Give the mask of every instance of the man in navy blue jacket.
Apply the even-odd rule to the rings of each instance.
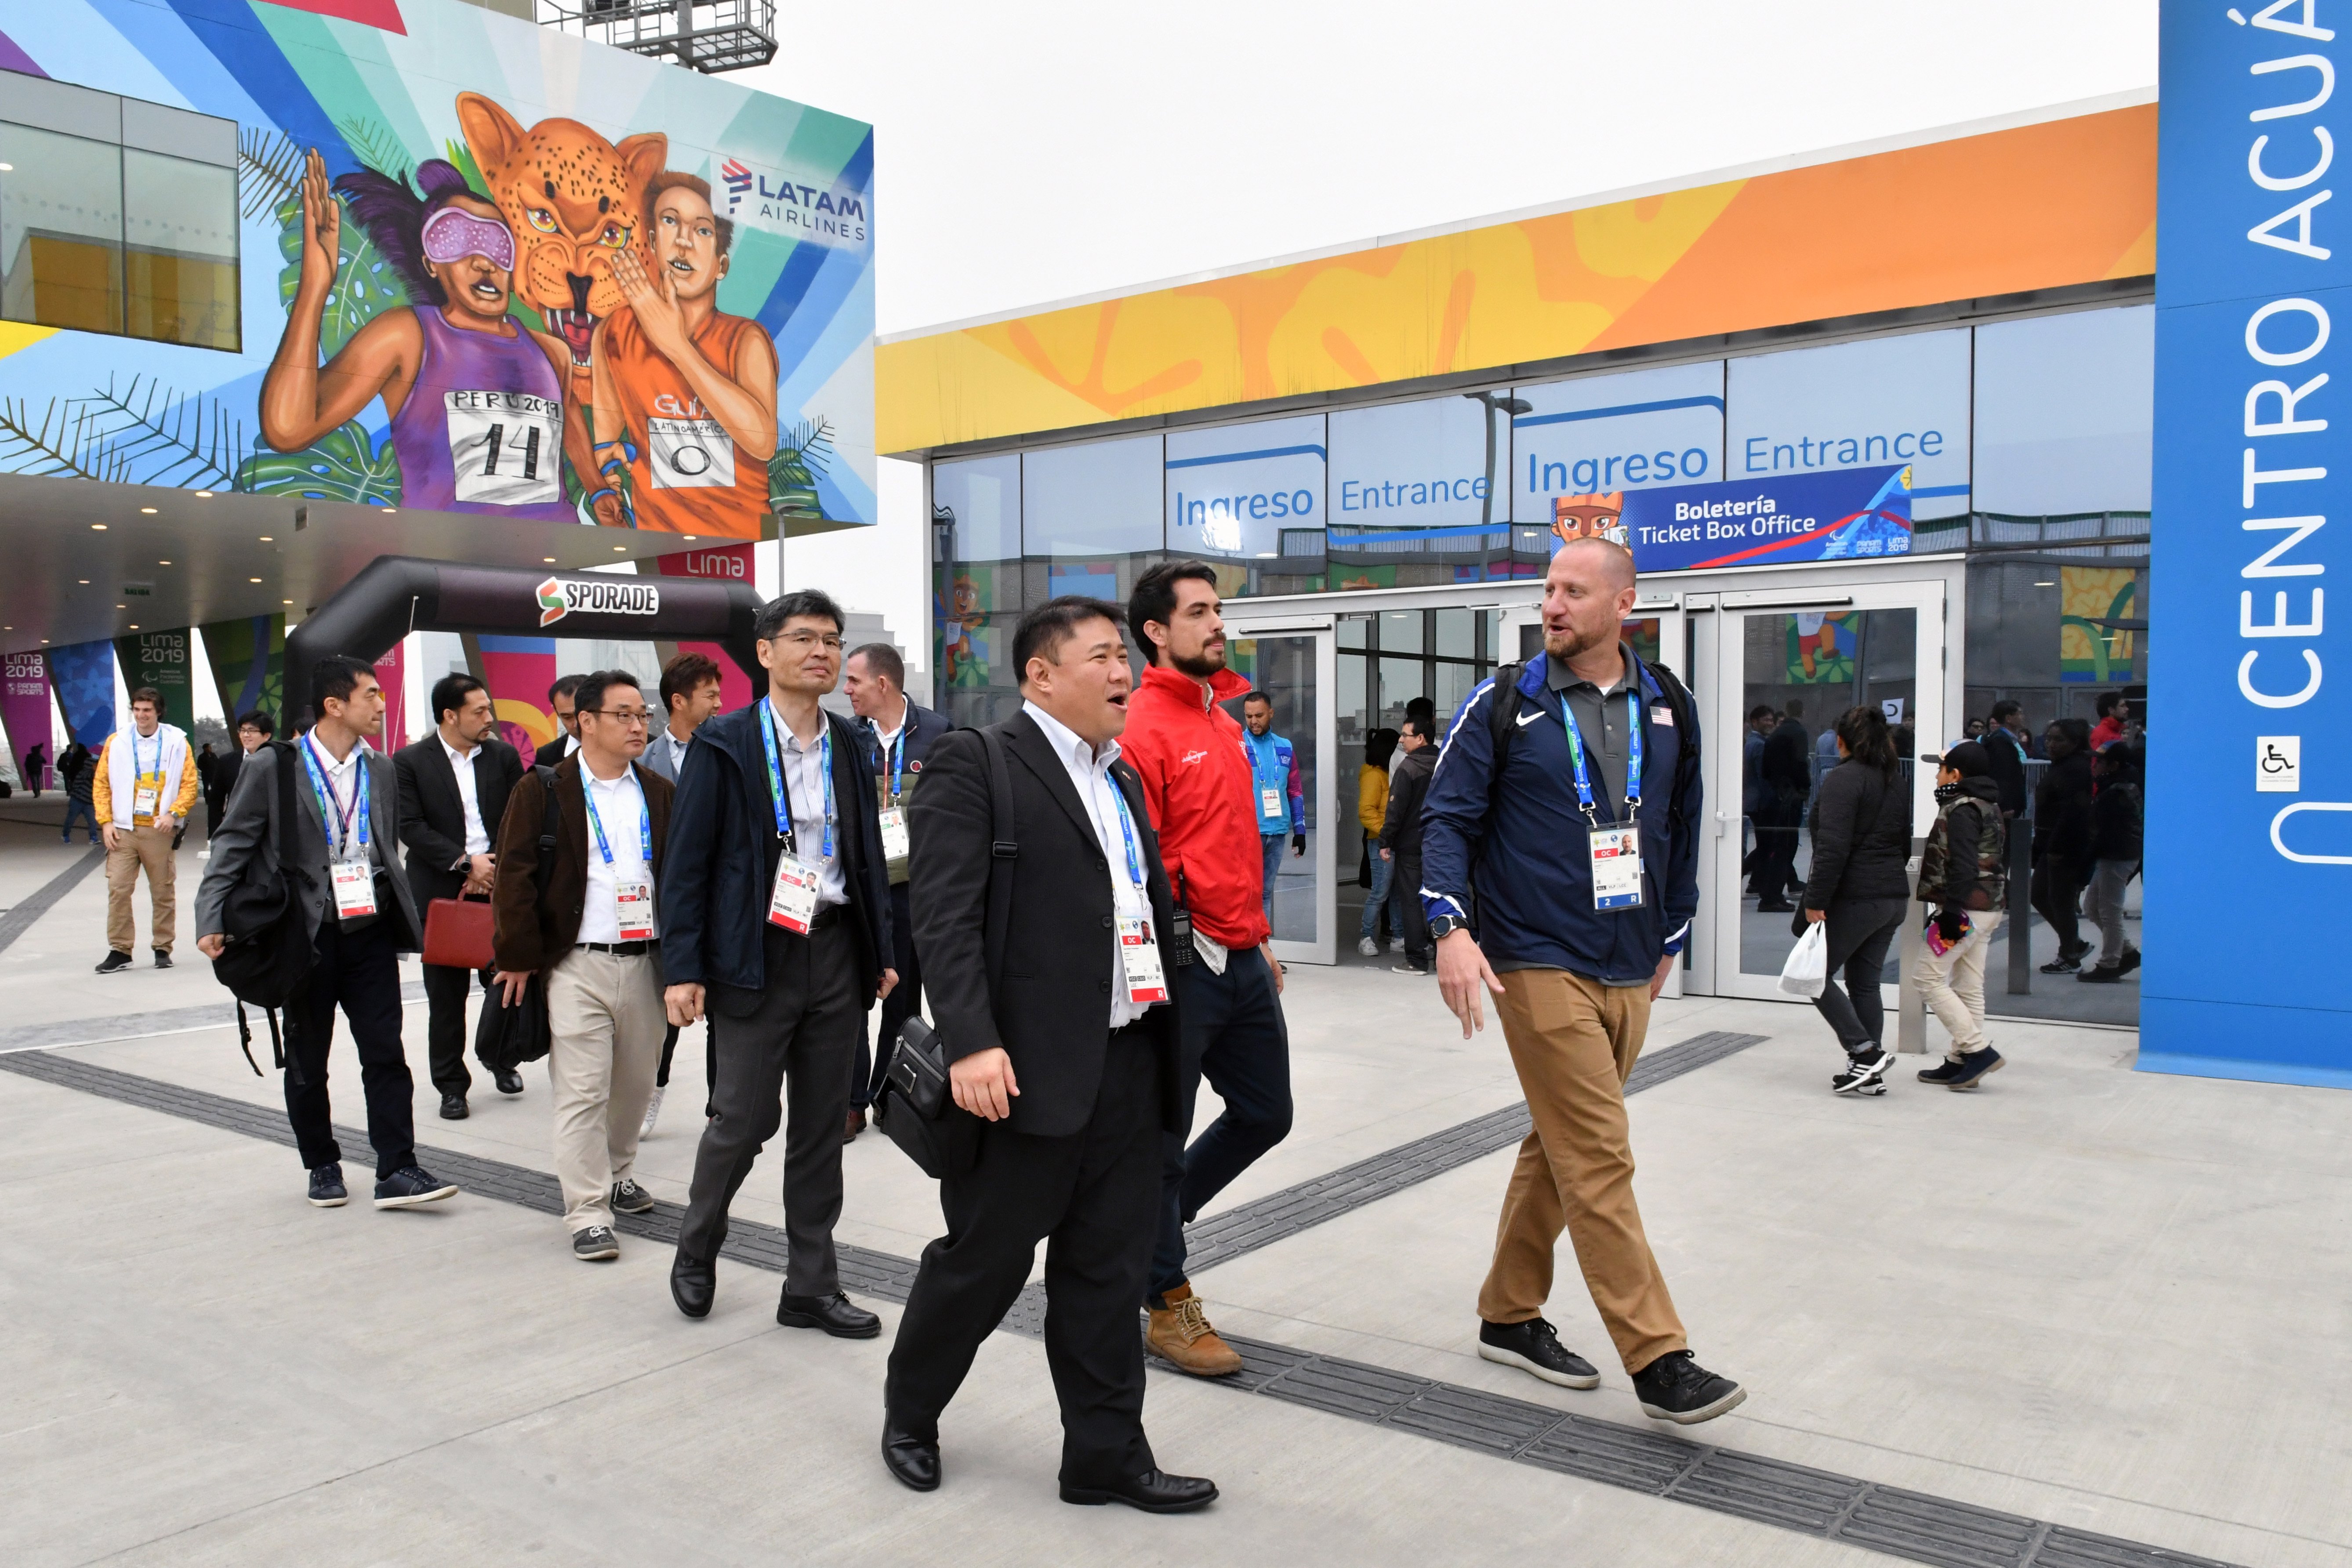
[[[1643,1045],[1651,1005],[1678,958],[1697,905],[1696,863],[1702,800],[1697,726],[1687,697],[1667,671],[1644,664],[1619,636],[1636,598],[1633,556],[1618,543],[1591,538],[1567,542],[1552,558],[1544,587],[1545,655],[1479,686],[1453,721],[1423,806],[1422,895],[1436,945],[1441,992],[1468,1037],[1483,1025],[1482,989],[1491,992],[1534,1122],[1509,1183],[1491,1269],[1480,1294],[1480,1355],[1566,1387],[1596,1387],[1598,1371],[1560,1345],[1543,1315],[1559,1231],[1568,1228],[1591,1292],[1646,1414],[1685,1424],[1710,1419],[1740,1403],[1744,1389],[1696,1364],[1638,1215],[1622,1086]]]
[[[700,725],[679,769],[659,886],[660,946],[668,1021],[682,1027],[709,1013],[715,1057],[712,1110],[698,1148],[670,1282],[675,1303],[688,1318],[707,1317],[715,1297],[715,1260],[727,1234],[729,1207],[765,1142],[783,1123],[786,1138],[783,1196],[789,1245],[778,1322],[853,1339],[878,1335],[879,1321],[840,1291],[833,1232],[842,1206],[841,1146],[854,1054],[866,1008],[896,984],[888,892],[875,793],[856,727],[818,705],[841,671],[843,613],[823,592],[800,589],[761,606],[752,627],[769,688],[758,702]],[[789,1085],[789,1116],[779,1104]]]

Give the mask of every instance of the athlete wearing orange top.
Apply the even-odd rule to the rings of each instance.
[[[667,171],[650,180],[646,210],[651,270],[631,250],[616,254],[612,269],[627,302],[597,325],[592,344],[594,436],[603,487],[590,502],[601,523],[709,537],[758,539],[770,507],[767,466],[776,448],[776,362],[772,343],[757,321],[716,310],[716,287],[727,273],[733,224],[714,215],[707,181]]]

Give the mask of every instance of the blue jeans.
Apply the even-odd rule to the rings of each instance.
[[[100,837],[90,803],[73,800],[69,798],[64,821],[63,840],[69,843],[77,814],[89,830],[91,843],[99,843]]]
[[[1186,1281],[1184,1224],[1262,1154],[1288,1135],[1293,1112],[1286,1023],[1262,950],[1254,948],[1232,950],[1223,976],[1200,963],[1172,970],[1181,1021],[1181,1123],[1190,1129],[1200,1081],[1204,1075],[1225,1104],[1218,1120],[1187,1148],[1181,1133],[1165,1133],[1160,1221],[1148,1290],[1156,1296]]]
[[[1382,922],[1381,916],[1388,900],[1393,868],[1392,860],[1381,858],[1377,840],[1368,840],[1366,847],[1371,868],[1371,886],[1367,897],[1360,929],[1360,938],[1378,939]],[[1392,920],[1390,926],[1394,929],[1395,923]]]
[[[1265,912],[1269,927],[1273,924],[1272,899],[1286,841],[1285,834],[1261,835],[1263,868],[1263,883],[1262,897]]]

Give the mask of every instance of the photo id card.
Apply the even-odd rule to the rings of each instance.
[[[820,868],[809,866],[788,855],[780,858],[768,918],[770,922],[799,934],[808,934],[816,914],[823,874]]]
[[[907,859],[910,853],[910,839],[904,808],[899,806],[883,808],[879,814],[880,831],[884,858],[888,862]]]
[[[655,935],[652,885],[645,880],[622,880],[615,884],[615,915],[619,942],[650,941]]]
[[[331,881],[339,920],[350,920],[373,916],[377,911],[373,889],[373,867],[368,859],[335,860],[331,867]]]
[[[1638,825],[1627,824],[1598,826],[1591,830],[1589,839],[1595,910],[1610,911],[1640,908],[1643,902],[1642,870]]]
[[[134,787],[134,815],[152,817],[155,814],[160,799],[160,788],[152,784],[139,784]]]
[[[1286,816],[1283,793],[1279,788],[1268,787],[1261,790],[1261,816],[1264,820],[1272,821],[1283,820]]]
[[[1150,920],[1142,917],[1126,917],[1119,919],[1117,925],[1129,1002],[1139,1005],[1168,1001],[1169,996],[1160,953],[1152,933]]]

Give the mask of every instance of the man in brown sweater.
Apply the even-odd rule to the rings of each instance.
[[[594,1262],[618,1257],[612,1214],[648,1211],[654,1199],[632,1180],[634,1161],[666,1027],[655,899],[673,793],[671,783],[637,763],[650,732],[644,691],[626,672],[608,669],[583,678],[575,694],[580,748],[551,771],[559,820],[552,851],[541,858],[548,770],[536,769],[515,785],[501,826],[493,889],[495,963],[508,1006],[518,1002],[533,973],[544,971],[551,1032],[549,1071],[554,1102],[554,1157],[575,1258]]]

